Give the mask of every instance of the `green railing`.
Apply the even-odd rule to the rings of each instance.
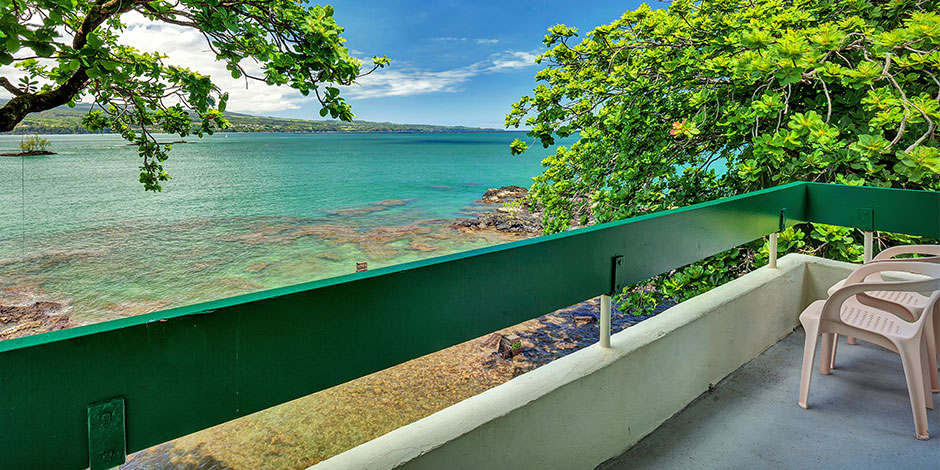
[[[108,322],[0,342],[0,469],[103,468],[122,462],[126,454],[300,397],[593,297],[761,237],[786,226],[808,221],[940,238],[940,193],[807,183],[796,183],[730,198],[513,243]]]

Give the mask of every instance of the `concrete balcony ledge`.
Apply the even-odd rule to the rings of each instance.
[[[801,255],[787,255],[779,260],[778,269],[763,268],[670,309],[653,318],[612,336],[609,350],[593,345],[311,467],[316,470],[359,468],[363,469],[518,468],[588,469],[604,464],[606,468],[632,468],[633,455],[625,452],[740,367],[794,331],[800,311],[814,299],[823,298],[828,287],[847,275],[855,265]],[[768,384],[769,388],[793,389],[790,399],[767,399],[765,410],[785,406],[793,417],[790,433],[795,442],[813,441],[812,410],[800,410],[795,403],[799,378],[799,356],[776,365],[782,376],[794,375],[797,382]],[[682,434],[660,433],[662,453],[669,454],[684,447],[682,441],[702,433],[721,436],[724,428],[702,426],[702,431],[691,429],[679,416],[669,422],[683,430]],[[885,431],[907,436],[914,445],[913,426],[905,392],[897,397],[907,412],[894,419],[909,426]],[[773,461],[760,461],[760,448],[740,446],[736,449],[751,457],[748,468],[773,467]],[[727,404],[719,420],[756,412],[754,406],[738,408]],[[834,427],[845,424],[837,415],[852,412],[857,401],[851,407],[825,412]],[[817,376],[810,405],[828,400]],[[680,454],[691,459],[678,461],[674,468],[696,467],[695,452]],[[839,357],[848,361],[863,348],[842,347]],[[839,462],[838,454],[825,454],[816,464]],[[724,464],[705,465],[699,468],[738,468],[731,459]],[[878,438],[882,422],[873,421],[866,428]],[[918,448],[937,450],[935,439]],[[931,432],[939,433],[934,411]],[[708,406],[707,398],[689,407]],[[834,453],[842,452],[838,444],[827,448]],[[712,448],[710,456],[720,457],[721,452]],[[746,439],[760,438],[743,430]],[[649,469],[661,465],[652,460]],[[801,424],[799,411],[807,418]],[[793,467],[784,461],[779,467]]]

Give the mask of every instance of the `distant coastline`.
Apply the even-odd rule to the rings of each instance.
[[[318,135],[329,134],[352,134],[375,135],[406,134],[457,134],[518,133],[527,131],[479,128],[471,129],[462,130],[453,129],[431,130],[388,130],[380,131],[358,130],[304,131],[264,130],[233,130],[217,131],[214,135],[227,134],[314,134]],[[103,131],[93,132],[85,130],[69,130],[61,131],[50,129],[31,128],[22,131],[18,128],[11,132],[1,132],[0,136],[7,135],[31,135],[35,134],[44,135],[118,135],[112,131]],[[189,142],[175,142],[179,143],[191,143]]]
[[[228,112],[226,116],[231,126],[221,133],[287,133],[310,134],[354,133],[369,134],[438,133],[490,133],[511,132],[503,129],[421,124],[404,124],[385,122],[359,121],[346,122],[331,120],[314,120],[268,117]],[[0,133],[0,135],[51,134],[99,134],[111,132],[89,132],[82,124],[82,119],[91,108],[89,104],[79,104],[73,108],[61,107],[27,116],[12,132]],[[194,122],[194,127],[198,127],[199,122]]]

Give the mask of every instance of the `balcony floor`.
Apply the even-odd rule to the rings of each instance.
[[[623,454],[600,465],[597,469],[673,469],[828,468],[940,468],[940,395],[933,394],[937,409],[927,411],[931,440],[919,441],[914,438],[913,420],[899,355],[862,341],[857,346],[847,346],[842,338],[839,344],[836,367],[828,377],[814,370],[808,410],[799,409],[797,401],[804,335],[803,330],[799,329],[732,374],[711,391],[703,395]]]

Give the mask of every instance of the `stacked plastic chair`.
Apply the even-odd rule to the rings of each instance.
[[[928,352],[928,336],[934,336],[940,319],[940,264],[929,259],[885,260],[888,256],[896,256],[885,250],[881,260],[867,264],[857,269],[844,281],[832,289],[828,299],[815,301],[802,312],[800,319],[806,334],[799,398],[799,406],[807,409],[812,369],[819,336],[823,336],[819,366],[820,373],[828,374],[833,360],[835,337],[840,334],[861,339],[900,353],[913,412],[916,438],[929,439],[926,409],[934,406],[928,377],[936,373],[936,351]],[[906,272],[923,276],[915,280],[885,281],[878,275],[884,272]],[[904,294],[927,294],[917,313],[904,305],[911,299]]]
[[[891,309],[897,314],[908,321],[913,321],[920,317],[926,305],[928,298],[920,293],[914,292],[890,291],[876,291],[857,294],[857,299],[862,303],[870,306]],[[872,262],[885,261],[889,260],[907,262],[927,262],[940,263],[940,245],[904,245],[885,249],[873,258]],[[927,319],[927,352],[932,361],[937,361],[940,365],[940,352],[938,348],[940,344],[940,317]],[[932,392],[940,392],[940,379],[937,368],[933,366],[930,370],[930,383]],[[838,334],[833,339],[830,368],[835,368],[835,360],[838,342]],[[828,294],[831,295],[845,284],[845,279],[828,289]],[[920,255],[926,257],[894,259],[902,255]],[[882,278],[878,274],[867,277],[866,282]]]

